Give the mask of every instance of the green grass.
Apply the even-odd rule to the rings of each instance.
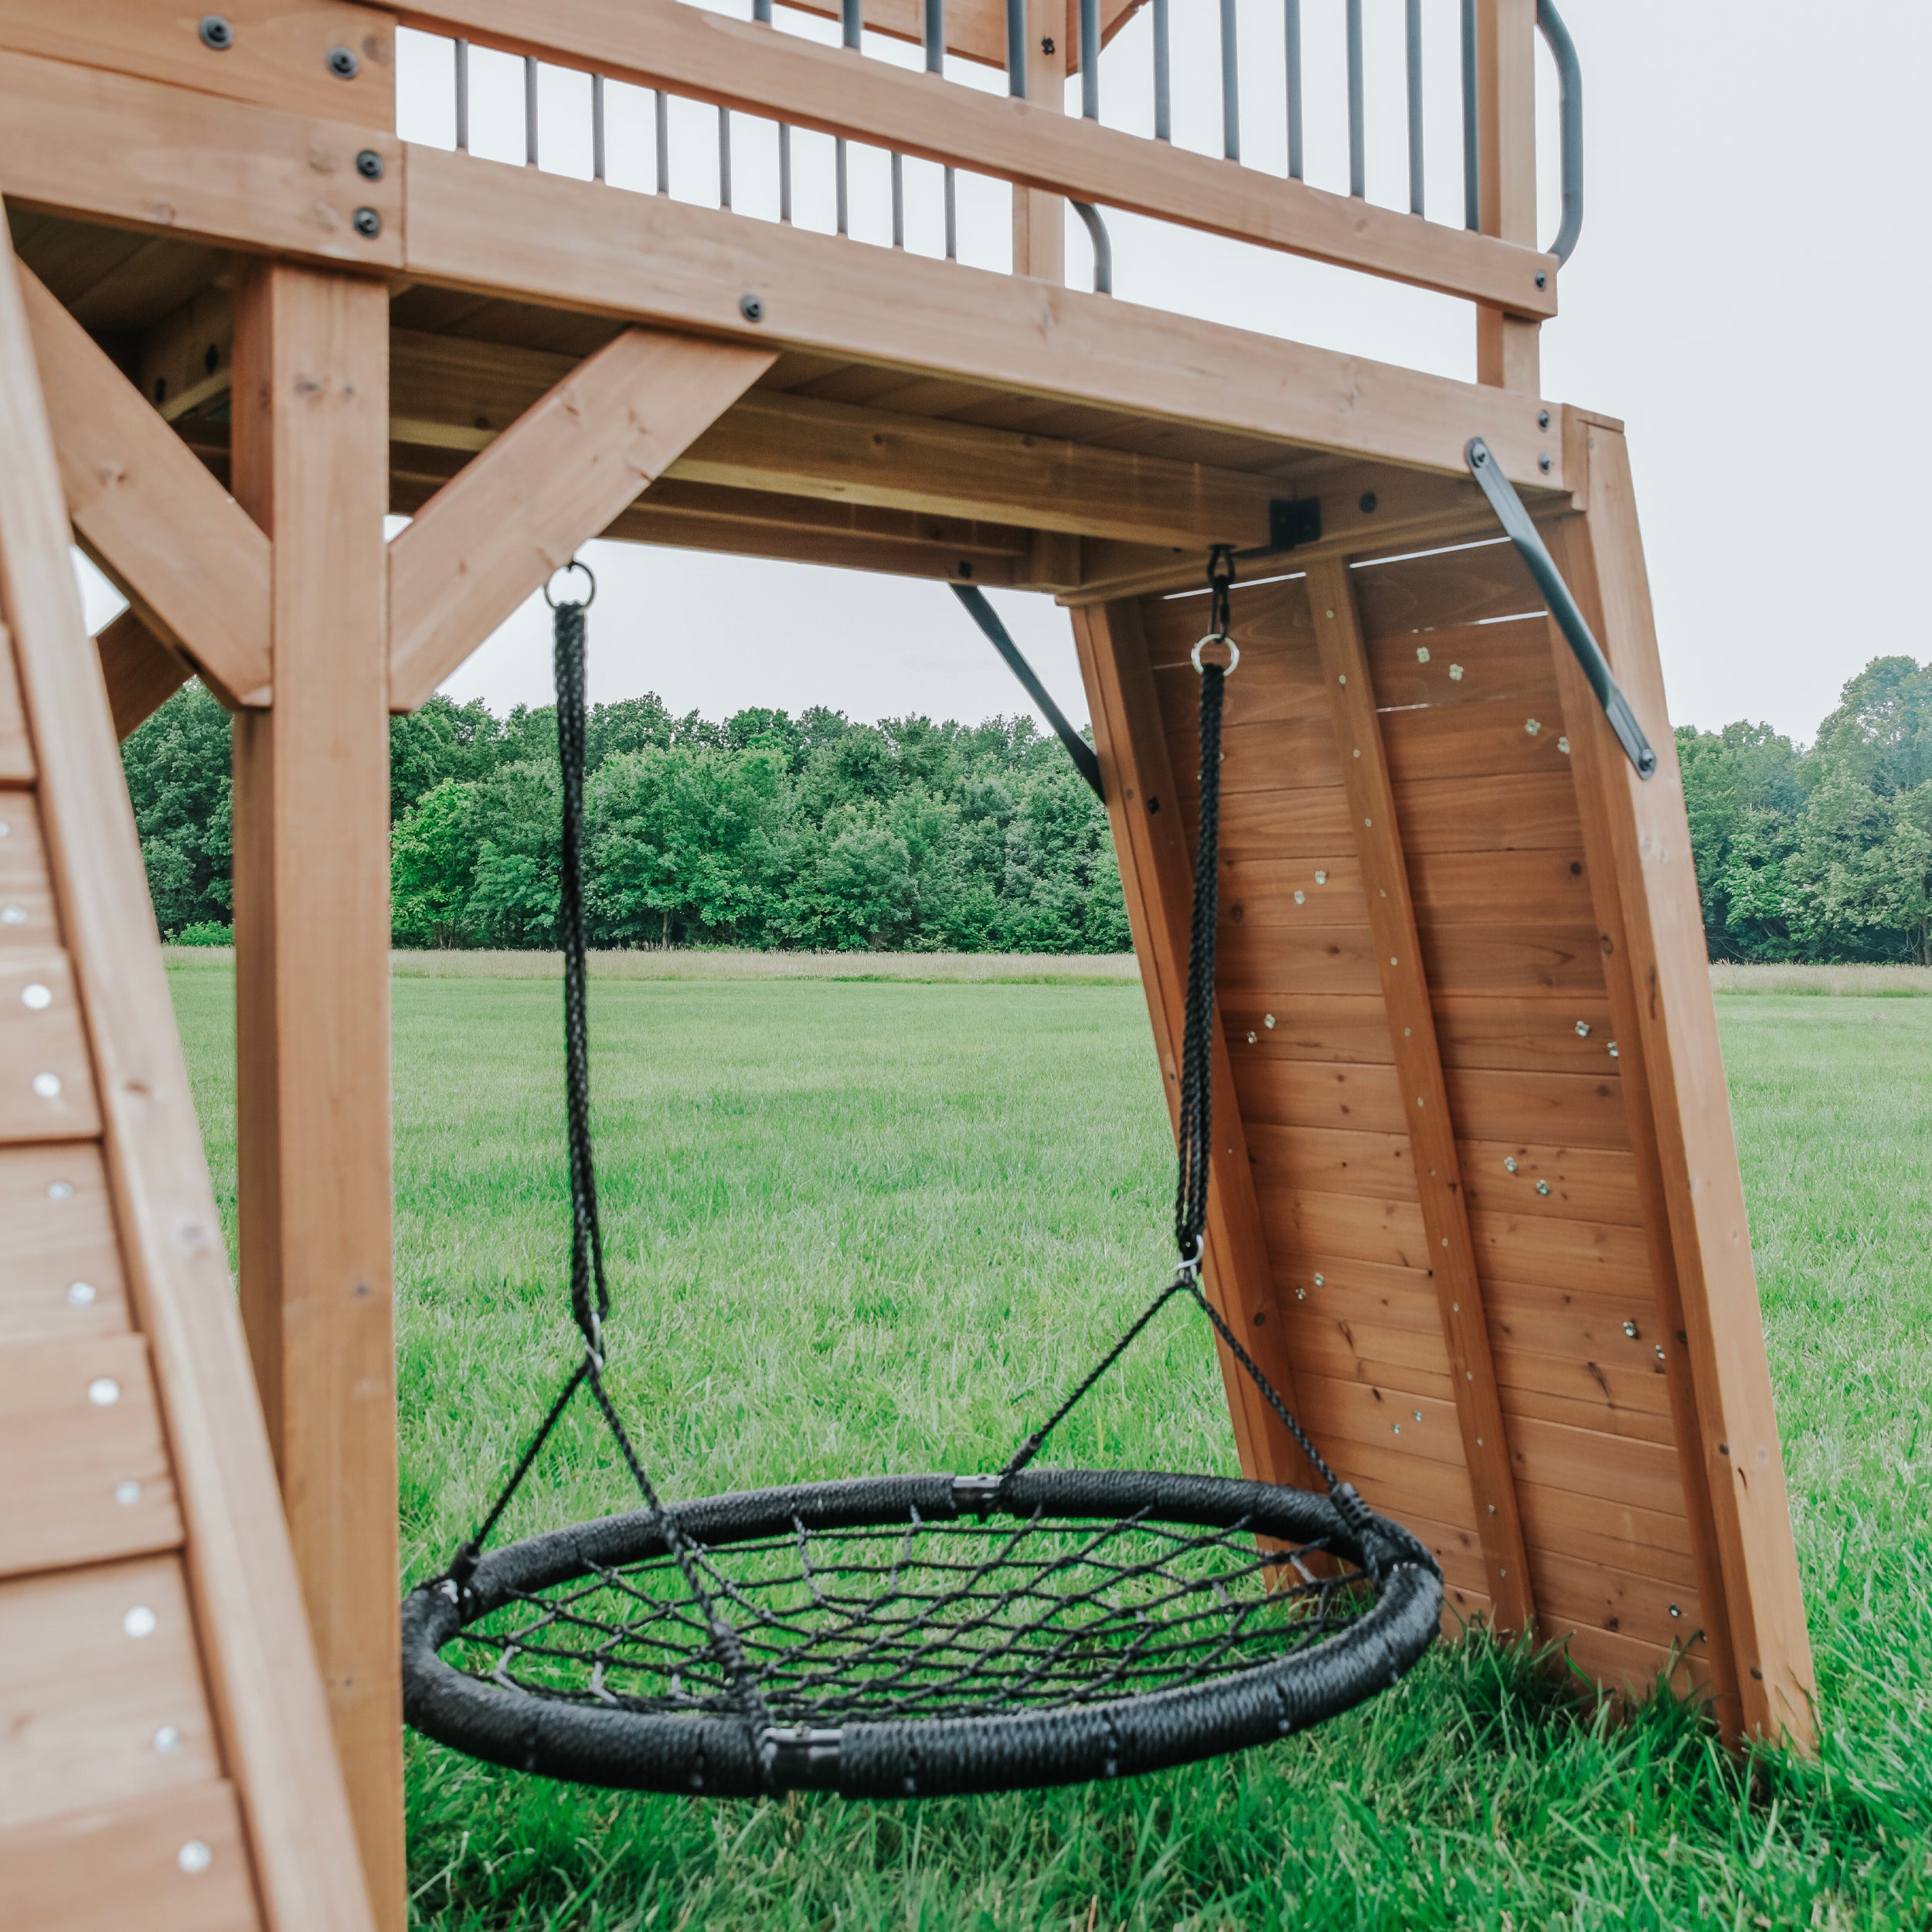
[[[1316,1733],[1243,1757],[1107,1787],[893,1806],[794,1799],[758,1805],[581,1791],[488,1770],[412,1738],[409,1804],[417,1917],[435,1928],[997,1928],[1910,1927],[1932,1926],[1932,1432],[1925,1424],[1932,1303],[1926,1140],[1932,1009],[1921,1002],[1762,995],[1720,1000],[1825,1712],[1819,1763],[1727,1760],[1694,1713],[1664,1702],[1627,1719],[1582,1710],[1551,1677],[1475,1638],[1437,1649],[1401,1688]],[[1150,1291],[1165,1259],[1171,1152],[1139,991],[1126,985],[852,983],[605,981],[592,991],[604,1195],[621,1325],[611,1335],[615,1386],[668,1493],[891,1468],[981,1466],[1003,1454]],[[403,1547],[410,1578],[433,1573],[472,1522],[571,1357],[559,1263],[564,1227],[556,987],[538,981],[411,978],[394,986]],[[1068,1458],[1229,1469],[1229,1430],[1206,1334],[1177,1308],[1068,1429]],[[173,977],[224,1210],[233,1211],[231,980],[199,962]],[[512,1534],[628,1502],[608,1449],[580,1416],[507,1526]]]

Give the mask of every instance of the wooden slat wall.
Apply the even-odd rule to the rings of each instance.
[[[18,284],[0,227],[0,1917],[8,1925],[369,1932],[371,1921],[166,990],[98,658],[82,629],[64,507]]]
[[[1724,1682],[1726,1633],[1706,1628],[1662,1345],[1663,1335],[1567,730],[1539,600],[1504,544],[1355,566],[1352,572],[1440,1053],[1539,1634],[1570,1635],[1575,1660],[1608,1682]],[[1359,840],[1303,578],[1237,587],[1233,611],[1243,658],[1227,687],[1219,997],[1278,1307],[1308,1423],[1338,1468],[1437,1549],[1461,1614],[1489,1615],[1483,1553],[1443,1327],[1397,1066]],[[1200,597],[1148,596],[1139,610],[1175,773],[1185,774],[1196,726],[1196,676],[1186,662],[1205,614]],[[1191,837],[1196,787],[1179,787]]]

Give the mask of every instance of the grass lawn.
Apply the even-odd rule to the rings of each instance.
[[[1926,1116],[1932,1090],[1932,1000],[1751,994],[1719,998],[1824,1703],[1824,1750],[1815,1767],[1762,1756],[1748,1775],[1726,1759],[1691,1713],[1659,1705],[1628,1721],[1578,1713],[1543,1674],[1475,1639],[1438,1647],[1402,1687],[1317,1733],[1240,1757],[1105,1787],[893,1806],[795,1798],[760,1805],[582,1791],[494,1771],[411,1738],[409,1794],[416,1915],[435,1928],[1114,1928],[1932,1926],[1932,1430],[1925,1427],[1932,1301]],[[1003,1456],[1156,1285],[1166,1259],[1172,1152],[1136,985],[604,979],[592,989],[605,1223],[621,1324],[611,1335],[614,1384],[667,1494],[890,1469],[989,1467]],[[394,987],[403,1546],[409,1581],[435,1573],[478,1515],[570,1362],[557,985],[540,980],[413,978]],[[1230,1433],[1203,1323],[1175,1308],[1056,1442],[1065,1460],[1232,1470]],[[233,1211],[232,980],[213,960],[177,964],[172,978],[224,1212]],[[506,1536],[629,1505],[632,1499],[587,1410],[539,1468]]]

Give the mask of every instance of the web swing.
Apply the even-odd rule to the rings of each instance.
[[[1128,1776],[1267,1743],[1338,1714],[1397,1681],[1428,1647],[1441,1614],[1442,1578],[1429,1552],[1337,1478],[1201,1287],[1209,1168],[1221,716],[1225,679],[1240,658],[1228,624],[1234,559],[1223,547],[1211,560],[1212,623],[1192,655],[1200,679],[1200,818],[1184,1038],[1174,1274],[1067,1399],[995,1473],[862,1478],[662,1503],[604,1384],[604,1323],[609,1314],[590,1129],[580,851],[585,731],[585,600],[554,604],[559,748],[563,777],[560,896],[572,1221],[571,1304],[583,1352],[474,1537],[403,1604],[405,1714],[419,1731],[474,1757],[513,1769],[602,1786],[736,1797],[825,1788],[849,1797],[899,1798],[1030,1787]],[[1204,1475],[1034,1468],[1046,1439],[1171,1300],[1193,1301],[1325,1481],[1326,1493]],[[641,1509],[482,1550],[568,1403],[587,1387],[642,1498]]]

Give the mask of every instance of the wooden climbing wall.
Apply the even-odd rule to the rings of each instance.
[[[1445,1570],[1451,1621],[1478,1617],[1566,1643],[1577,1667],[1605,1685],[1645,1689],[1661,1676],[1714,1698],[1726,1728],[1809,1734],[1811,1672],[1700,933],[1681,930],[1689,859],[1631,515],[1622,561],[1638,580],[1600,596],[1593,567],[1628,500],[1617,437],[1596,527],[1577,517],[1563,553],[1574,588],[1613,616],[1614,655],[1665,767],[1638,791],[1512,547],[1500,541],[1378,561],[1328,561],[1235,591],[1240,665],[1226,686],[1218,985],[1222,1040],[1209,1270],[1215,1293],[1340,1473],[1429,1543]],[[1171,1098],[1198,804],[1198,679],[1188,660],[1207,618],[1204,595],[1165,594],[1075,612],[1114,826]],[[1245,1466],[1289,1481],[1310,1474],[1224,1361]],[[1641,866],[1681,850],[1681,876],[1658,883]]]
[[[66,518],[12,258],[0,231],[0,1921],[26,1928],[368,1932],[369,1908],[172,1015],[97,658],[82,628]]]

